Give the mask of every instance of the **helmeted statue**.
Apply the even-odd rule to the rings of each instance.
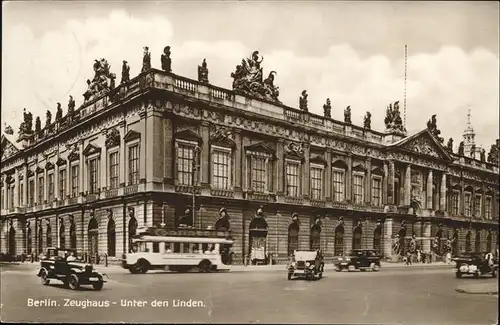
[[[148,46],[144,47],[143,62],[141,72],[143,72],[147,71],[151,69],[151,56],[149,50]]]
[[[50,124],[51,126],[52,120],[51,122],[52,115],[50,111],[48,109],[46,112],[46,122],[45,127],[49,126]]]
[[[198,81],[202,83],[208,84],[209,82],[208,75],[209,71],[207,67],[206,58],[204,58],[201,66],[198,66]],[[163,57],[162,56],[162,61],[163,61]],[[163,66],[163,62],[162,63]]]
[[[23,121],[20,125],[19,130],[19,135],[24,134],[31,134],[33,131],[33,118],[32,113],[28,112],[27,114],[26,112],[26,108],[24,108],[23,111]]]
[[[68,115],[72,115],[74,113],[75,107],[75,102],[72,96],[70,94],[69,98],[68,107]]]
[[[162,70],[167,72],[171,72],[172,71],[171,66],[171,62],[172,62],[170,57],[171,53],[170,50],[170,46],[166,46],[164,49],[163,53],[161,56],[161,62]],[[208,78],[208,74],[207,72],[207,76]]]
[[[274,84],[274,78],[275,72],[271,72],[266,80],[263,80],[263,68],[260,66],[264,59],[259,57],[259,51],[254,51],[250,58],[246,58],[242,60],[241,64],[236,66],[235,72],[231,73],[231,77],[233,78],[233,89],[237,92],[263,99],[273,100],[271,101],[279,102],[278,98],[279,94],[278,88]]]
[[[303,90],[299,99],[299,108],[302,110],[307,112],[308,110],[308,101],[307,96],[308,98],[307,90]]]
[[[58,122],[61,120],[63,115],[63,111],[60,103],[58,101],[57,106],[55,121]]]
[[[481,162],[485,162],[485,149],[483,148],[480,153],[480,160]]]
[[[351,110],[350,105],[349,107],[348,105],[344,111],[344,122],[348,124],[351,124],[352,123],[351,118]]]
[[[219,212],[219,219],[216,221],[214,229],[219,230],[228,231],[230,228],[230,218],[227,212],[226,208],[221,208]]]
[[[371,129],[371,113],[367,111],[365,116],[364,119],[364,128],[367,129]]]
[[[328,99],[327,97],[326,102],[323,106],[324,112],[324,117],[329,118],[331,118],[331,102],[329,98]]]
[[[126,82],[130,81],[130,68],[127,61],[123,59],[122,70],[121,84],[126,83]]]
[[[464,141],[461,141],[459,145],[458,151],[458,155],[460,156],[464,156]]]
[[[35,132],[37,133],[41,132],[41,121],[39,116],[37,116],[35,123]]]
[[[453,138],[450,137],[447,143],[447,148],[449,152],[453,153]]]

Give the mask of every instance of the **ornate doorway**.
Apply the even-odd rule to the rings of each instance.
[[[334,255],[337,256],[342,256],[344,251],[344,226],[340,225],[336,227],[334,237]]]
[[[263,216],[256,215],[250,224],[249,228],[249,244],[250,260],[252,264],[265,264],[267,261],[267,243],[268,225],[266,221]]]

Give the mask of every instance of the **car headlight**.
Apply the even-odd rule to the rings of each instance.
[[[344,259],[340,257],[339,256],[338,260],[341,261]]]
[[[307,261],[305,265],[307,266],[305,267],[307,267],[311,266],[310,265],[309,261],[308,263]]]

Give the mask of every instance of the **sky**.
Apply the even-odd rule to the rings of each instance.
[[[297,108],[301,90],[307,90],[309,111],[322,115],[326,97],[331,99],[333,119],[343,120],[344,107],[351,106],[353,124],[363,125],[363,117],[368,110],[372,113],[372,129],[383,131],[386,106],[390,103],[404,100],[405,71],[404,48],[408,45],[406,95],[407,109],[406,124],[409,134],[422,130],[432,115],[437,113],[437,124],[445,140],[452,136],[457,147],[466,126],[467,112],[471,109],[471,121],[476,133],[476,143],[488,150],[499,136],[499,2],[326,2],[257,1],[235,2],[228,1],[144,2],[7,2],[2,2],[2,129],[6,122],[17,132],[24,108],[45,121],[45,112],[49,109],[55,117],[57,101],[66,109],[69,95],[73,95],[78,106],[82,103],[87,79],[93,79],[93,60],[106,58],[120,80],[122,59],[129,62],[132,78],[140,72],[144,45],[150,48],[153,68],[161,69],[160,57],[165,46],[171,46],[172,72],[193,79],[197,79],[197,67],[206,57],[211,84],[230,89],[232,84],[231,73],[239,63],[257,49],[263,57],[264,75],[276,70],[275,83],[280,89],[280,99],[285,105]]]

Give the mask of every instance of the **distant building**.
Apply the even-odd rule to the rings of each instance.
[[[130,238],[138,227],[163,225],[173,230],[180,228],[199,229],[229,227],[234,240],[235,262],[242,263],[257,246],[263,247],[272,259],[281,264],[294,249],[321,249],[328,260],[355,248],[373,248],[392,260],[419,246],[424,251],[442,255],[449,249],[455,254],[462,251],[490,251],[498,247],[499,166],[468,156],[460,157],[444,147],[435,132],[435,125],[410,136],[406,135],[396,103],[387,109],[386,130],[381,132],[350,124],[350,109],[346,109],[344,122],[283,105],[279,101],[273,73],[263,81],[258,53],[246,61],[250,70],[236,70],[232,91],[176,75],[171,72],[149,69],[115,87],[108,86],[105,79],[114,80],[104,59],[93,64],[96,74],[85,95],[85,102],[71,113],[48,125],[39,132],[31,131],[32,117],[28,116],[18,137],[3,133],[1,140],[1,252],[16,255],[24,253],[37,255],[48,246],[72,247],[92,257],[108,255],[110,260],[117,260],[130,249]],[[217,223],[221,207],[226,208],[229,223]],[[193,190],[195,194],[195,215],[193,221],[191,209]],[[306,97],[301,97],[302,107],[307,107]]]

